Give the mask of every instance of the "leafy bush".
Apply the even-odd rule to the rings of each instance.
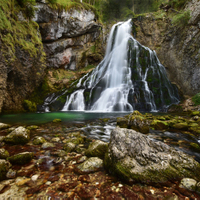
[[[187,25],[190,18],[190,11],[185,11],[185,12],[175,15],[172,20],[172,24],[179,27],[183,27]]]
[[[197,93],[196,95],[192,97],[192,101],[194,102],[195,106],[200,105],[200,93]]]

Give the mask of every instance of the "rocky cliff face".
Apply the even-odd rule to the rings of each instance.
[[[0,113],[1,109],[6,112],[15,112],[24,110],[23,104],[24,100],[29,98],[30,94],[33,93],[36,88],[41,87],[42,82],[48,78],[44,77],[53,69],[54,71],[62,69],[62,71],[75,70],[85,67],[91,64],[99,63],[102,58],[103,54],[101,50],[104,48],[100,40],[101,26],[96,21],[96,17],[94,13],[85,9],[78,10],[76,9],[71,9],[67,11],[63,9],[53,9],[44,1],[39,1],[36,6],[37,7],[35,15],[33,20],[38,23],[39,27],[37,34],[40,41],[42,41],[41,45],[37,47],[40,50],[38,54],[33,57],[24,49],[17,45],[14,46],[16,59],[12,60],[11,57],[6,58],[3,54],[3,48],[0,51],[0,61],[1,59],[0,68]],[[20,16],[18,13],[18,19],[19,23],[26,20],[20,12]],[[42,55],[45,51],[46,56],[46,60],[41,60]],[[4,48],[6,52],[6,43],[1,43]],[[31,41],[30,40],[29,36],[27,36],[27,42]],[[60,87],[64,86],[62,83]]]
[[[188,25],[182,28],[172,26],[170,19],[167,17],[160,17],[153,15],[149,14],[145,16],[133,19],[134,25],[135,23],[134,30],[135,38],[142,44],[156,51],[158,57],[161,62],[166,68],[168,74],[171,81],[176,83],[180,90],[186,95],[192,96],[200,91],[200,84],[199,80],[200,74],[200,23],[200,1],[194,0],[187,5],[186,9],[189,9],[191,12],[191,18]]]
[[[97,59],[97,56],[94,56],[94,52],[89,51],[91,47],[95,48],[98,44],[97,38],[100,36],[100,31],[101,27],[96,21],[96,17],[94,13],[90,10],[89,11],[84,9],[80,10],[72,9],[68,10],[68,11],[56,9],[52,9],[48,4],[42,3],[37,3],[37,11],[34,19],[39,25],[43,43],[44,47],[47,57],[47,66],[50,68],[61,68],[73,70],[86,66],[95,60],[97,62],[101,60],[101,54]],[[90,61],[89,56],[91,59]]]

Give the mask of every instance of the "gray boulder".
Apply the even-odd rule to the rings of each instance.
[[[4,142],[14,144],[25,144],[29,142],[30,138],[30,131],[27,129],[21,126],[17,128],[9,134],[4,138]]]
[[[132,180],[136,182],[142,182],[147,183],[152,182],[157,183],[161,182],[165,182],[172,179],[178,179],[186,177],[191,178],[200,179],[199,171],[200,167],[200,164],[190,157],[182,152],[176,150],[161,142],[157,142],[152,140],[145,135],[142,134],[133,130],[127,129],[116,128],[112,132],[107,154],[106,155],[104,161],[105,168],[114,174],[120,177],[125,180]]]

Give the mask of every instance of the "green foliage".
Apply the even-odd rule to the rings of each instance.
[[[28,100],[24,100],[23,105],[24,109],[29,112],[35,112],[37,109],[37,107],[35,103]]]
[[[172,8],[180,10],[183,9],[188,1],[189,0],[172,0],[167,4],[171,5]]]
[[[181,27],[181,28],[186,26],[187,25],[190,18],[190,11],[185,11],[185,12],[175,15],[172,19],[172,24],[176,26]]]
[[[192,101],[194,102],[195,106],[200,105],[200,93],[197,93],[196,95],[192,97]]]

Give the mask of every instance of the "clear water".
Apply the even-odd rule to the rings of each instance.
[[[100,113],[92,112],[73,112],[67,111],[69,112],[56,112],[36,113],[28,113],[14,114],[10,114],[0,115],[0,122],[11,124],[33,125],[37,125],[46,123],[51,122],[55,119],[61,119],[63,123],[68,123],[72,122],[77,123],[83,123],[87,121],[88,120],[93,120],[91,121],[101,118],[110,118],[122,116],[129,114],[125,112]]]

